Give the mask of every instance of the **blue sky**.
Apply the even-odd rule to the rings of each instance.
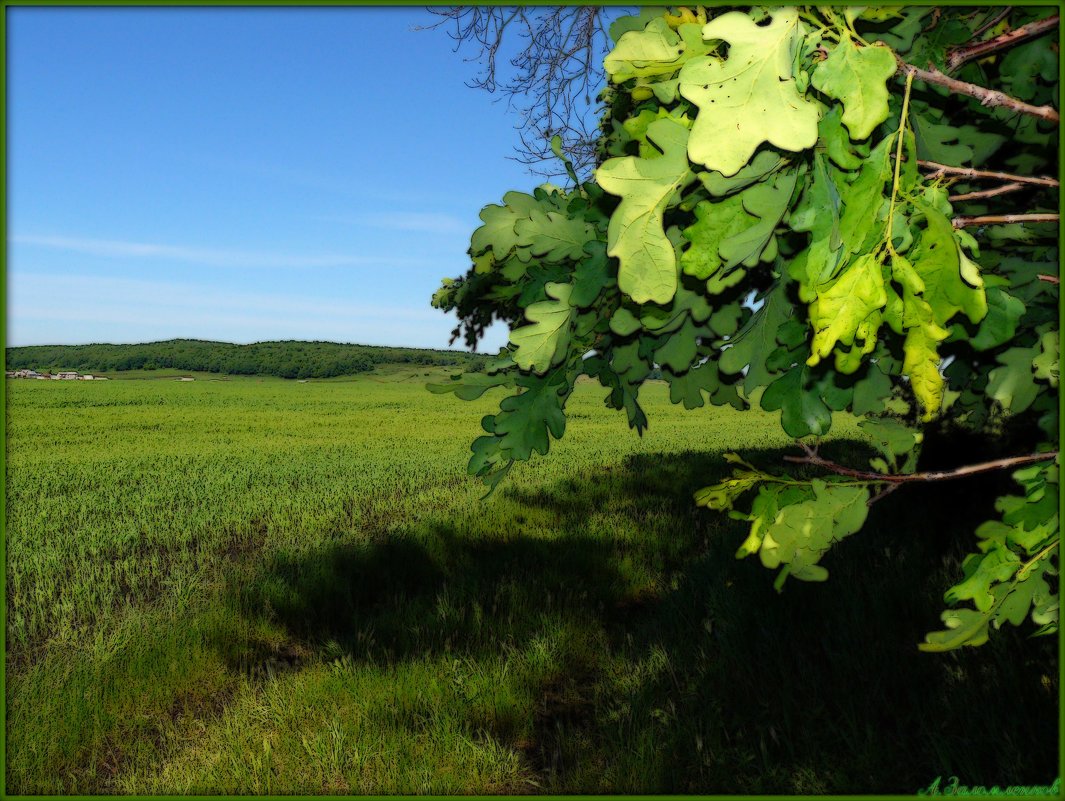
[[[8,8],[8,345],[148,341],[182,336],[242,342],[289,338],[446,348],[454,320],[428,305],[440,278],[466,272],[468,242],[481,208],[511,189],[530,189],[541,181],[511,159],[517,119],[488,94],[465,86],[477,67],[464,61],[445,32],[412,30],[435,19],[423,9],[140,9]],[[506,332],[496,326],[483,346],[491,352],[505,342]]]

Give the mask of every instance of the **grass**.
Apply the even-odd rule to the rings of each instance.
[[[779,596],[758,560],[735,561],[742,524],[692,506],[691,492],[727,472],[721,452],[739,449],[759,464],[776,465],[787,442],[771,414],[716,409],[687,412],[669,405],[664,384],[645,387],[651,430],[642,440],[601,404],[603,389],[582,384],[571,401],[569,430],[549,456],[519,467],[494,497],[480,503],[483,488],[464,476],[469,443],[499,396],[471,403],[425,393],[426,369],[402,368],[345,382],[9,382],[7,518],[7,792],[12,793],[913,793],[940,775],[971,784],[1049,784],[1057,771],[1057,644],[1004,629],[986,647],[945,655],[919,654],[914,644],[938,624],[942,591],[955,580],[974,525],[990,516],[1000,477],[953,487],[951,498],[909,487],[873,507],[866,529],[825,557],[832,577],[821,586],[790,582]],[[863,449],[853,420],[838,417],[829,446],[841,458],[859,459]]]

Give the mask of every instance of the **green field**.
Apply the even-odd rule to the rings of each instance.
[[[937,777],[957,775],[963,784],[1050,784],[1057,770],[1057,640],[1004,629],[986,647],[942,655],[918,653],[916,643],[939,624],[943,590],[956,580],[973,525],[989,516],[1000,476],[950,487],[955,501],[926,506],[935,495],[908,487],[873,507],[865,530],[827,555],[828,583],[772,589],[773,575],[754,560],[734,560],[743,524],[692,506],[691,493],[727,472],[720,453],[739,449],[759,465],[777,465],[788,443],[772,414],[715,409],[687,412],[668,404],[668,387],[653,381],[643,390],[651,428],[641,440],[602,404],[604,389],[581,385],[570,402],[570,428],[549,456],[517,467],[492,499],[464,473],[469,444],[500,395],[472,403],[426,393],[423,383],[444,373],[410,366],[349,381],[304,382],[249,378],[220,381],[7,382],[7,793],[913,793]],[[856,459],[862,449],[853,420],[838,416],[826,453]]]

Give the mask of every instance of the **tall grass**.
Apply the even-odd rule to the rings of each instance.
[[[720,452],[741,449],[760,464],[775,465],[787,442],[770,414],[672,408],[662,384],[644,389],[652,428],[641,440],[601,405],[602,389],[582,384],[571,401],[570,428],[549,457],[521,466],[491,500],[464,474],[468,446],[497,397],[470,404],[424,393],[424,370],[350,382],[12,382],[8,393],[7,552],[8,791],[170,793],[913,792],[941,774],[972,784],[1049,784],[1055,772],[1057,675],[1051,643],[1004,632],[983,649],[942,656],[917,653],[914,643],[933,626],[974,525],[989,514],[993,491],[946,508],[911,487],[874,506],[867,529],[828,556],[829,583],[772,591],[772,576],[753,560],[734,561],[740,524],[692,507],[691,492],[726,472]],[[861,458],[855,422],[839,417],[831,444],[843,458]]]

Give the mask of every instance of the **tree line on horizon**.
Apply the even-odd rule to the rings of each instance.
[[[129,344],[50,345],[11,347],[6,349],[6,369],[67,370],[106,372],[170,369],[238,375],[266,375],[292,379],[325,378],[367,372],[385,364],[409,364],[413,366],[460,366],[467,370],[480,370],[484,363],[485,356],[466,352],[409,348],[373,346],[315,341],[279,341],[242,344],[196,340],[170,340],[161,342]]]

